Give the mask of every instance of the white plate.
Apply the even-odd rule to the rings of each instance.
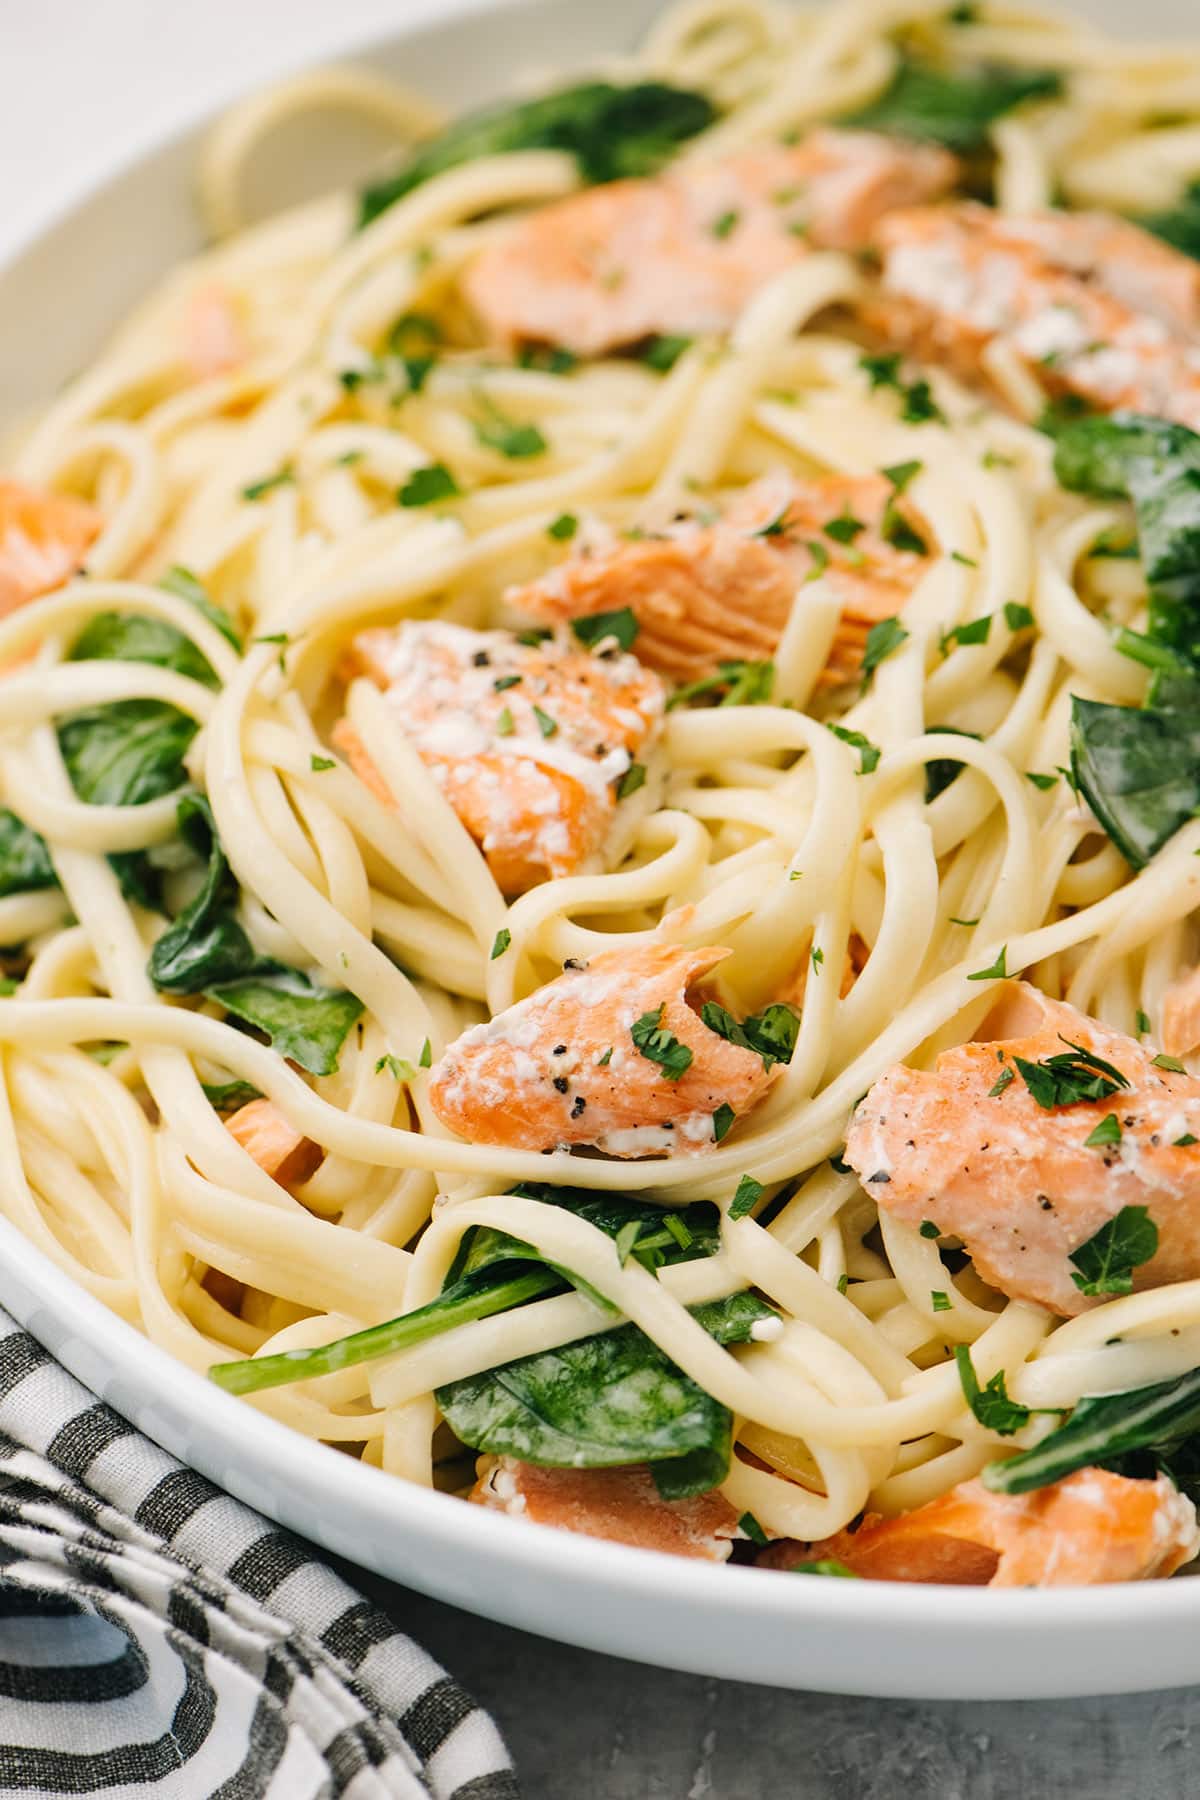
[[[404,1484],[301,1437],[188,1372],[89,1297],[7,1224],[0,1220],[0,1300],[75,1374],[163,1446],[252,1505],[337,1554],[470,1610],[562,1640],[664,1666],[788,1687],[900,1697],[1037,1698],[1150,1689],[1200,1681],[1200,1580],[1044,1592],[1008,1592],[821,1580],[695,1563],[540,1529]],[[94,187],[94,161],[75,208],[51,223],[0,275],[0,417],[51,393],[98,348],[107,330],[164,269],[200,244],[190,196],[196,137],[191,132]],[[656,10],[655,0],[539,0],[457,17],[450,25],[401,34],[371,49],[372,62],[457,105],[498,93],[524,69],[548,65],[569,69],[631,44]],[[1139,27],[1181,33],[1195,0],[1141,0]],[[1092,15],[1117,24],[1124,0],[1091,0]]]

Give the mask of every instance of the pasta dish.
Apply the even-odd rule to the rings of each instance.
[[[86,372],[8,437],[0,486],[0,1207],[63,1271],[173,1356],[296,1430],[396,1475],[520,1517],[647,1548],[823,1576],[1035,1586],[1168,1576],[1200,1553],[1200,225],[1200,45],[1133,45],[1021,5],[852,0],[805,12],[759,0],[682,0],[633,54],[453,119],[367,70],[308,74],[241,105],[214,130],[199,175],[212,248],[165,279]],[[241,196],[275,126],[333,105],[384,122],[397,153],[372,183],[251,224]]]

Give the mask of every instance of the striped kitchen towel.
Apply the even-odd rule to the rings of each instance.
[[[290,1535],[169,1456],[72,1378],[38,1342],[0,1310],[0,1797],[95,1794],[177,1800],[378,1800],[517,1800],[515,1777],[495,1725],[419,1647]]]

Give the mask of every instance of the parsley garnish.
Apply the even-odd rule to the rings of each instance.
[[[978,563],[976,559],[972,558],[957,550],[952,550],[950,553],[952,560],[964,566],[972,568],[978,568]]]
[[[866,529],[865,522],[848,513],[845,512],[827,522],[823,528],[826,535],[836,541],[845,545],[853,544],[854,539]]]
[[[1109,1113],[1092,1131],[1084,1141],[1086,1147],[1101,1148],[1117,1144],[1121,1141],[1122,1133],[1120,1122],[1114,1113]]]
[[[1032,610],[1024,604],[1015,602],[1006,602],[1004,608],[1004,614],[1007,626],[1014,633],[1026,628],[1031,627],[1034,623],[1034,616]]]
[[[1046,791],[1054,787],[1059,779],[1058,775],[1034,771],[1025,771],[1025,778],[1040,790]]]
[[[427,1068],[431,1067],[432,1061],[431,1040],[427,1037],[424,1041],[420,1055],[418,1066],[422,1068]]]
[[[507,928],[501,928],[495,936],[491,950],[489,960],[495,960],[507,950],[511,943],[511,931]]]
[[[689,336],[662,334],[649,338],[640,359],[657,372],[668,373],[682,354],[690,347],[692,340]]]
[[[1135,1266],[1148,1262],[1155,1255],[1160,1235],[1145,1205],[1124,1206],[1090,1239],[1069,1255],[1075,1268],[1072,1279],[1077,1288],[1087,1297],[1127,1294],[1132,1291],[1132,1272]]]
[[[495,732],[498,737],[506,737],[514,733],[515,725],[511,709],[506,705],[498,715],[495,726]]]
[[[493,691],[500,694],[520,684],[523,678],[520,674],[510,674],[493,679]]]
[[[787,522],[789,510],[789,504],[785,504],[777,514],[753,532],[752,536],[767,539],[783,535],[787,528]],[[828,561],[828,552],[821,547],[826,558]]]
[[[617,783],[616,796],[618,800],[623,800],[639,790],[646,783],[646,766],[633,761]]]
[[[720,696],[716,704],[723,706],[769,702],[774,682],[774,662],[725,661],[719,664],[717,673],[677,688],[666,701],[668,710],[696,699]]]
[[[624,1267],[641,1232],[643,1221],[637,1218],[630,1218],[617,1232],[614,1240],[619,1266]]]
[[[1184,1064],[1177,1058],[1159,1052],[1152,1060],[1153,1065],[1165,1071],[1182,1074],[1186,1072]]]
[[[763,1185],[749,1175],[742,1175],[728,1210],[728,1217],[732,1220],[737,1220],[750,1213],[761,1197],[764,1191]]]
[[[722,1103],[712,1114],[712,1122],[714,1142],[720,1143],[728,1133],[732,1126],[736,1116],[732,1107],[727,1103]]]
[[[636,639],[639,629],[637,619],[630,608],[625,607],[620,609],[605,611],[577,618],[572,621],[572,631],[579,640],[591,649],[606,640],[615,639],[622,651],[628,651]]]
[[[579,359],[573,352],[559,346],[535,346],[527,345],[519,348],[515,360],[519,368],[559,375],[569,373],[577,367]]]
[[[537,426],[529,423],[516,423],[497,413],[489,419],[475,422],[474,427],[477,439],[483,445],[510,459],[523,459],[542,455],[548,448],[546,440]]]
[[[746,1537],[758,1547],[765,1547],[769,1541],[767,1536],[762,1527],[752,1513],[746,1512],[738,1519],[738,1525]]]
[[[806,583],[819,579],[830,565],[830,554],[826,546],[819,541],[814,540],[807,543],[807,547],[813,559],[813,564],[805,577]]]
[[[313,772],[324,772],[336,767],[336,760],[332,758],[321,756],[314,753],[310,757],[310,767]]]
[[[960,1344],[955,1346],[954,1352],[963,1394],[973,1415],[982,1426],[1003,1436],[1012,1435],[1027,1423],[1033,1410],[1010,1399],[1007,1394],[1004,1371],[998,1371],[981,1390],[968,1346]]]
[[[1193,1146],[1200,1141],[1196,1136],[1190,1133],[1185,1133],[1184,1135],[1173,1141],[1173,1147],[1188,1147]]]
[[[865,354],[860,357],[859,366],[868,377],[872,390],[887,387],[893,388],[902,398],[901,418],[904,422],[915,423],[944,420],[944,416],[934,401],[929,383],[923,378],[907,384],[901,377],[902,356],[898,353],[886,353],[877,355]]]
[[[547,535],[558,542],[567,541],[573,538],[578,528],[578,520],[576,516],[570,513],[562,513],[547,526]]]
[[[1139,1033],[1148,1033],[1151,1029],[1151,1022],[1149,1017],[1144,1010],[1139,1008],[1135,1016],[1136,1028]]]
[[[880,471],[891,484],[896,494],[903,493],[924,465],[918,460],[911,460],[900,464],[883,467]]]
[[[871,625],[867,636],[862,666],[862,674],[864,688],[880,664],[898,649],[908,639],[909,633],[895,615]]]
[[[680,1043],[674,1034],[662,1027],[661,1021],[665,1003],[661,1003],[655,1011],[644,1014],[630,1026],[630,1034],[635,1046],[645,1058],[661,1067],[667,1080],[678,1081],[693,1062],[693,1052],[689,1047]]]
[[[931,1290],[930,1298],[933,1312],[938,1313],[952,1310],[952,1303],[947,1293],[941,1290]]]
[[[992,616],[988,614],[957,626],[941,636],[940,645],[943,656],[947,654],[950,647],[955,644],[962,646],[985,644],[989,638]]]
[[[532,709],[540,732],[544,740],[555,736],[559,728],[557,721],[545,712],[538,706],[534,704]]]
[[[858,773],[865,774],[875,771],[881,757],[881,749],[860,732],[827,722],[828,728],[839,739],[860,752],[860,767]]]
[[[919,1227],[919,1233],[922,1238],[934,1240],[941,1235],[939,1226],[931,1220],[924,1220]]]
[[[713,223],[711,229],[714,236],[719,239],[726,239],[736,227],[741,216],[739,211],[735,209],[730,209],[720,215]]]
[[[715,1001],[708,1001],[701,1006],[701,1018],[706,1027],[736,1046],[751,1050],[762,1058],[764,1069],[770,1069],[776,1062],[785,1063],[790,1062],[799,1028],[799,1018],[792,1008],[781,1002],[772,1003],[761,1014],[749,1016],[739,1023],[725,1008]]]
[[[801,1575],[859,1579],[857,1572],[850,1568],[838,1559],[826,1558],[813,1561],[803,1562],[793,1565],[787,1572]]]
[[[1007,978],[1006,959],[1007,946],[1003,945],[994,963],[988,968],[971,973],[966,977],[970,981],[977,981]]]
[[[406,482],[397,492],[397,501],[400,506],[408,508],[424,506],[446,498],[459,495],[461,491],[455,478],[449,469],[441,462],[414,469]]]
[[[251,502],[256,502],[278,487],[294,482],[294,470],[290,464],[285,464],[275,473],[246,485],[241,491],[242,499]]]
[[[1015,1079],[1015,1071],[1005,1066],[1001,1071],[996,1081],[988,1091],[988,1097],[999,1097]]]
[[[1063,1038],[1069,1050],[1035,1062],[1014,1055],[1013,1061],[1036,1103],[1045,1110],[1108,1098],[1119,1090],[1129,1088],[1129,1081],[1116,1067],[1083,1047]]]

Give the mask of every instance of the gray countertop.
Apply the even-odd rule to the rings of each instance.
[[[898,1800],[1048,1800],[1069,1794],[1080,1800],[1194,1800],[1200,1793],[1200,1768],[1191,1739],[1200,1751],[1200,1688],[1093,1700],[1011,1703],[882,1701],[775,1690],[654,1669],[560,1645],[493,1624],[349,1569],[345,1572],[444,1664],[497,1719],[517,1763],[524,1800]]]

